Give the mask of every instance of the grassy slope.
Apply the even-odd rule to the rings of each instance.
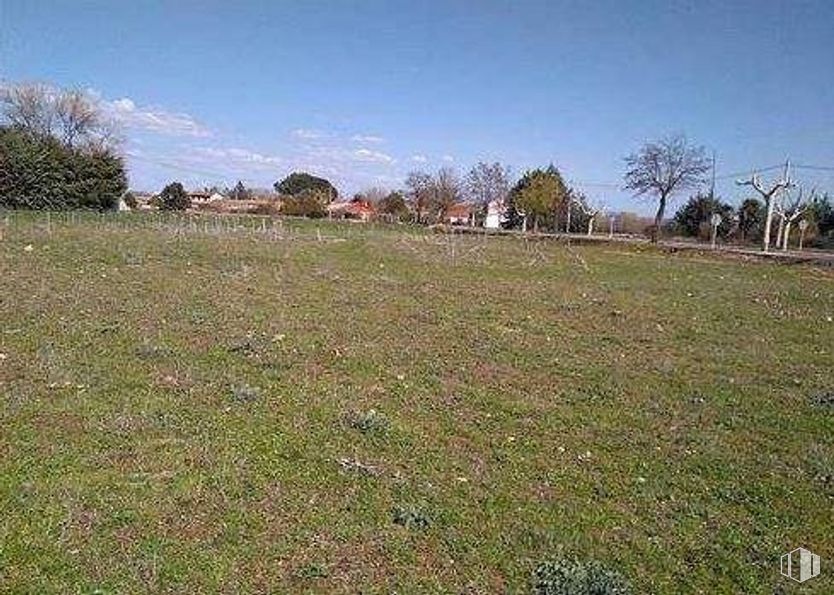
[[[395,230],[297,223],[284,240],[266,241],[249,234],[188,234],[87,224],[11,227],[0,242],[0,354],[0,590],[41,592],[110,591],[343,592],[498,592],[526,589],[534,562],[561,551],[596,558],[626,574],[642,592],[769,592],[779,583],[778,554],[804,544],[829,561],[834,555],[831,473],[834,462],[834,410],[809,405],[809,396],[834,389],[834,276],[822,271],[597,246],[568,249],[558,244],[406,234]],[[388,433],[362,433],[345,421],[351,412],[374,408],[391,420]],[[408,529],[391,522],[394,506],[414,506],[432,518],[429,529]],[[340,468],[344,456],[378,468],[377,476]],[[831,573],[807,584],[803,592],[827,592],[834,583]],[[243,400],[245,384],[258,394]]]

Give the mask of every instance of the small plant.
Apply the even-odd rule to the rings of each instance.
[[[321,564],[312,562],[303,565],[297,570],[297,576],[303,579],[314,579],[325,578],[329,576],[328,568]]]
[[[170,350],[166,347],[145,342],[136,347],[135,353],[138,358],[147,360],[160,359],[170,355]]]
[[[418,507],[412,506],[403,506],[397,505],[392,510],[393,522],[408,529],[416,529],[423,530],[428,528],[431,524],[431,519],[427,513]]]
[[[260,391],[257,387],[253,387],[248,384],[242,384],[242,385],[231,386],[231,393],[234,400],[241,402],[247,402],[256,400],[260,395]]]
[[[561,558],[540,563],[533,572],[533,592],[537,595],[627,595],[631,593],[631,589],[627,581],[619,574],[606,568],[596,561],[583,562],[572,558]]]
[[[827,409],[834,410],[834,391],[830,391],[826,392],[821,392],[816,394],[811,397],[811,404],[816,407],[821,408]]]
[[[384,435],[388,433],[391,425],[389,419],[383,414],[371,408],[369,411],[362,413],[352,413],[349,417],[349,423],[351,427],[358,430],[364,434],[375,435]]]

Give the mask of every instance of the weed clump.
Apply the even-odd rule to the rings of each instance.
[[[571,558],[559,558],[561,559],[544,561],[535,568],[533,575],[533,591],[535,595],[629,595],[632,591],[627,581],[618,573],[607,568],[595,561],[584,562]]]
[[[821,392],[816,394],[811,397],[811,404],[818,408],[828,409],[834,412],[834,391],[828,391],[826,392]]]
[[[260,396],[260,391],[257,387],[253,387],[248,384],[243,384],[241,385],[236,385],[231,387],[230,391],[233,399],[239,402],[247,402],[257,400]]]
[[[392,510],[393,522],[408,529],[426,530],[431,524],[431,517],[423,510],[414,506],[401,506],[397,505]]]
[[[348,422],[351,427],[365,434],[369,435],[384,436],[390,431],[391,424],[389,419],[383,414],[371,408],[369,411],[362,413],[357,412],[351,413],[348,417]]]

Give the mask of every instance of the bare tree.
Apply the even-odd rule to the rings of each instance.
[[[783,251],[787,251],[789,242],[791,228],[794,222],[804,214],[813,200],[816,192],[812,189],[810,199],[806,200],[804,196],[804,189],[800,187],[795,196],[789,197],[789,201],[786,205],[779,201],[775,207],[784,226],[781,238],[781,247]]]
[[[471,200],[484,207],[494,201],[503,202],[509,193],[509,181],[510,169],[498,162],[491,163],[479,162],[467,173],[465,180],[466,189]]]
[[[764,223],[763,244],[763,251],[768,252],[770,245],[770,239],[772,222],[775,206],[775,199],[781,191],[794,186],[789,177],[788,163],[786,166],[782,179],[776,182],[769,188],[764,187],[758,174],[754,172],[749,180],[738,180],[737,184],[753,187],[760,195],[763,199],[766,205],[766,218]]]
[[[0,88],[0,101],[4,118],[11,126],[41,137],[52,136],[68,146],[82,145],[95,150],[111,149],[121,141],[114,121],[106,116],[99,102],[89,94],[79,90],[61,90],[40,84],[21,84]]]
[[[683,134],[666,137],[658,141],[646,143],[639,151],[626,157],[627,171],[625,175],[625,188],[634,191],[636,196],[653,195],[657,197],[658,205],[652,230],[652,242],[656,242],[668,200],[677,192],[704,183],[711,164],[703,147],[689,145]]]
[[[461,182],[454,168],[448,167],[440,168],[435,176],[433,209],[436,218],[439,222],[443,220],[449,208],[459,200],[461,195]]]
[[[3,87],[0,91],[0,97],[4,117],[12,127],[18,128],[39,136],[47,136],[53,133],[54,115],[52,92],[48,86],[37,84],[22,84]]]
[[[391,191],[379,186],[372,186],[361,191],[358,195],[363,199],[373,204],[377,204],[389,195]]]
[[[101,112],[90,97],[86,93],[76,90],[59,93],[54,100],[54,111],[59,137],[65,144],[72,146],[76,140],[92,134],[100,128],[103,120]]]
[[[424,223],[434,200],[435,182],[432,175],[421,171],[413,171],[408,174],[405,182],[408,198],[418,223]]]
[[[601,204],[593,204],[586,200],[577,202],[586,216],[588,216],[587,231],[587,235],[590,236],[593,234],[594,227],[597,217],[605,213],[605,206]]]

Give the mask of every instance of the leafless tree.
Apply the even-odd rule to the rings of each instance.
[[[48,86],[37,84],[23,84],[21,85],[11,85],[0,89],[0,97],[3,115],[8,123],[12,126],[40,136],[52,135],[54,123],[53,94]]]
[[[784,226],[781,237],[781,247],[783,251],[787,251],[789,243],[790,233],[793,223],[799,219],[806,211],[813,200],[815,195],[815,191],[811,190],[811,195],[809,199],[804,198],[804,190],[801,186],[794,196],[788,197],[787,203],[783,205],[782,201],[778,201],[775,207]]]
[[[417,222],[424,223],[434,200],[435,182],[433,175],[420,171],[412,171],[408,175],[405,181],[408,197],[415,215]]]
[[[764,201],[767,209],[763,237],[763,251],[768,252],[770,245],[770,241],[771,229],[776,199],[779,193],[784,190],[793,186],[788,174],[788,168],[786,164],[785,171],[781,180],[777,181],[769,188],[765,188],[758,174],[754,172],[749,180],[738,180],[737,184],[753,187],[760,195]]]
[[[594,227],[597,217],[605,213],[605,206],[597,203],[591,203],[588,199],[577,203],[588,218],[587,229],[587,235],[590,236],[593,234]]]
[[[710,161],[706,156],[704,148],[699,146],[690,146],[684,135],[673,135],[654,142],[647,143],[637,152],[625,157],[627,171],[625,175],[625,188],[634,191],[636,196],[651,195],[657,196],[658,206],[652,230],[652,241],[656,242],[668,200],[678,191],[697,186],[703,183],[711,165]]]
[[[435,184],[433,210],[438,221],[442,221],[445,216],[448,209],[460,199],[461,193],[461,182],[454,168],[448,167],[444,167],[437,171],[435,178]]]
[[[120,142],[118,128],[113,120],[107,117],[99,102],[89,94],[79,90],[61,90],[40,84],[21,84],[3,87],[0,91],[0,102],[4,119],[12,126],[42,137],[51,136],[70,146],[82,146],[96,150],[112,148]]]
[[[466,174],[465,183],[467,192],[472,201],[484,207],[494,201],[504,201],[509,192],[509,181],[510,169],[498,162],[491,163],[479,162]]]
[[[379,186],[372,186],[363,190],[358,194],[361,198],[373,204],[377,204],[383,199],[391,193],[388,190]]]
[[[58,132],[62,141],[66,144],[72,146],[75,141],[98,130],[103,119],[101,112],[90,97],[86,94],[77,90],[73,90],[60,93],[55,97],[54,104],[55,119],[58,127]]]

